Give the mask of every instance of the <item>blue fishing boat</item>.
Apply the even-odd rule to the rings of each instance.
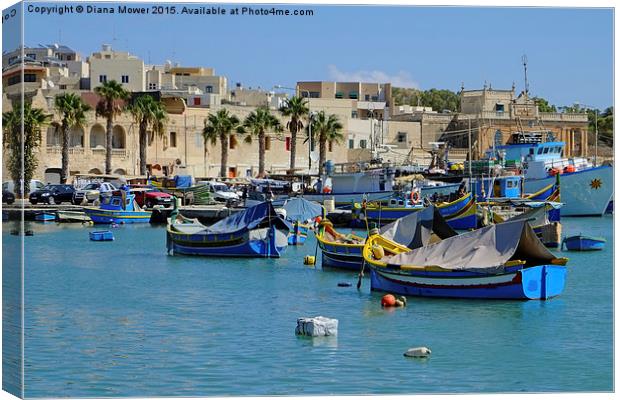
[[[112,232],[107,230],[105,231],[95,231],[89,232],[89,236],[91,241],[113,241],[114,237]]]
[[[109,224],[113,223],[117,224],[134,223],[148,223],[151,216],[151,211],[142,210],[135,200],[135,195],[122,190],[112,192],[111,196],[102,197],[101,203],[99,207],[84,207],[84,211],[91,219],[96,224]]]
[[[35,221],[42,222],[51,222],[55,221],[56,218],[54,214],[52,214],[43,212],[35,215]]]
[[[404,295],[436,297],[499,299],[549,299],[562,293],[565,283],[567,258],[556,258],[538,239],[527,221],[515,221],[490,226],[456,236],[414,250],[379,235],[372,235],[366,242],[363,252],[364,260],[371,270],[371,290],[382,291]]]
[[[307,238],[308,232],[312,226],[309,222],[313,219],[324,214],[323,207],[318,203],[301,198],[287,199],[283,207],[285,215],[285,219],[292,225],[292,229],[287,240],[289,245],[303,245]]]
[[[232,215],[210,226],[206,226],[194,219],[188,219],[179,215],[176,206],[172,213],[167,228],[167,252],[174,254],[237,257],[265,257],[278,258],[285,251],[288,244],[288,236],[292,226],[278,215],[270,202],[265,202]]]
[[[596,237],[584,235],[579,234],[581,235],[577,235],[564,238],[562,242],[562,250],[565,246],[567,250],[574,251],[592,251],[601,250],[604,248],[606,241],[603,237]]]
[[[457,234],[444,219],[436,207],[430,206],[408,215],[380,228],[379,232],[384,236],[395,242],[413,248],[421,247],[429,243],[433,237],[441,239],[453,236]],[[334,229],[333,224],[327,220],[323,220],[319,225],[319,229],[316,237],[322,252],[322,266],[327,267],[360,271],[363,263],[362,251],[364,247],[365,239],[354,234],[343,234]]]

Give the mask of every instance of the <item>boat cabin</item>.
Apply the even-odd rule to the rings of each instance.
[[[503,198],[520,198],[522,194],[522,180],[520,176],[505,176],[501,177],[479,179],[474,182],[474,192],[480,200],[488,197]]]
[[[118,210],[131,211],[140,210],[139,205],[135,201],[135,195],[130,193],[125,192],[120,190],[117,190],[112,193],[112,196],[102,198],[100,206],[100,209],[107,210]],[[123,200],[125,204],[123,208]]]

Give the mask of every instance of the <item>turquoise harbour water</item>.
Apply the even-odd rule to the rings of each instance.
[[[125,226],[113,229],[115,242],[90,242],[88,233],[93,227],[29,223],[35,234],[25,238],[26,254],[25,289],[25,397],[180,396],[451,393],[507,392],[613,391],[613,261],[612,216],[600,218],[563,219],[564,234],[585,233],[607,237],[606,249],[596,253],[563,253],[570,258],[566,289],[560,297],[547,301],[494,301],[410,298],[406,309],[383,310],[380,305],[381,293],[371,293],[367,277],[360,291],[356,290],[357,274],[303,266],[303,255],[314,254],[316,242],[312,234],[305,246],[289,247],[283,259],[220,259],[165,255],[165,227]],[[309,339],[294,336],[297,317],[320,315],[339,319],[338,338]],[[404,351],[413,346],[428,346],[433,352],[429,359],[403,358]],[[4,248],[17,242],[9,233],[15,223],[3,223]],[[5,285],[20,272],[5,262]],[[337,287],[338,282],[351,282],[353,287]]]

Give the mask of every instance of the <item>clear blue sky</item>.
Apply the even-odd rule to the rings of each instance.
[[[613,11],[609,9],[432,7],[382,6],[332,6],[282,5],[278,8],[314,10],[314,16],[213,16],[101,15],[73,14],[42,16],[25,12],[25,44],[31,45],[61,41],[86,56],[99,49],[102,43],[111,43],[117,49],[128,50],[148,62],[160,64],[169,59],[187,66],[213,66],[217,73],[228,77],[230,86],[239,81],[246,87],[272,88],[276,84],[291,86],[302,80],[390,79],[396,84],[412,85],[422,89],[443,88],[458,91],[463,81],[467,90],[481,88],[486,80],[495,88],[509,89],[515,80],[519,92],[523,87],[522,55],[527,53],[530,93],[544,97],[555,105],[568,105],[575,101],[601,108],[613,105]],[[227,9],[242,6],[221,4]]]

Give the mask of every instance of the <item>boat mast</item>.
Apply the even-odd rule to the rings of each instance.
[[[526,99],[529,94],[529,87],[527,77],[527,57],[525,54],[522,56],[522,60],[524,68],[525,87],[525,91]]]

